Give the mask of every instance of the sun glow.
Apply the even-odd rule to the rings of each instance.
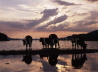
[[[50,17],[50,21],[54,20],[56,17],[57,16],[52,16],[54,17]]]

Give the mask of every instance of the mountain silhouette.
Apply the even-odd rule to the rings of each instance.
[[[96,30],[91,32],[90,32],[86,34],[78,34],[81,35],[84,39],[86,41],[98,41],[98,30]]]
[[[2,33],[0,33],[0,41],[9,41],[8,36],[6,34]]]
[[[98,30],[97,30],[90,32],[86,34],[79,34],[84,40],[85,41],[98,41]],[[64,38],[59,38],[62,40],[70,40],[71,38],[71,36],[68,36]]]

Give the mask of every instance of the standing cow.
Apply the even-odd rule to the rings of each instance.
[[[87,44],[86,45],[83,39],[80,35],[73,34],[72,37],[71,41],[72,43],[72,48],[75,47],[75,49],[79,47],[80,45],[82,50],[83,47],[83,50],[86,50]]]
[[[42,42],[43,48],[49,48],[49,45],[51,41],[50,42],[49,38],[40,38],[40,42]]]
[[[26,51],[29,45],[29,50],[31,48],[32,44],[32,40],[33,40],[31,36],[29,35],[27,35],[23,41],[23,44],[26,45]]]
[[[57,43],[59,48],[60,47],[59,40],[56,34],[50,34],[49,37],[50,43],[50,47],[53,48],[54,44],[56,49],[57,47]]]

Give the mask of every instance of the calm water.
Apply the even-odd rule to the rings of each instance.
[[[91,54],[86,54],[87,60],[85,60],[85,62],[81,68],[82,69],[74,69],[72,65],[72,57],[71,53],[70,55],[59,55],[57,59],[58,60],[58,64],[57,62],[56,66],[51,66],[48,61],[47,58],[48,57],[45,57],[42,59],[41,60],[39,55],[32,55],[32,63],[28,65],[26,63],[22,61],[23,59],[23,55],[17,55],[13,56],[15,55],[4,56],[0,56],[0,72],[98,72],[98,53],[89,53]],[[0,42],[0,50],[16,50],[25,49],[25,46],[23,46],[22,41],[10,41],[6,42]],[[86,44],[88,44],[87,49],[98,49],[98,41],[86,41]],[[71,44],[70,41],[60,41],[60,44],[61,48],[65,48],[66,49],[71,48]],[[41,43],[38,41],[33,41],[32,45],[32,49],[41,49],[42,47]]]

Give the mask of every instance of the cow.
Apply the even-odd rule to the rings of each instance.
[[[51,48],[53,48],[54,44],[56,49],[58,43],[58,49],[60,47],[59,40],[56,34],[50,34],[49,37],[50,42],[51,40],[50,45]]]
[[[32,44],[32,42],[33,38],[29,35],[27,35],[23,41],[23,44],[26,45],[26,51],[29,45],[29,50],[31,48]]]
[[[49,38],[40,38],[40,42],[42,42],[43,48],[49,48],[49,45],[51,41],[50,42]]]
[[[76,48],[74,49],[79,48],[80,45],[81,49],[86,50],[87,44],[86,45],[83,39],[80,35],[73,34],[71,39],[72,45],[72,49],[74,47]]]

